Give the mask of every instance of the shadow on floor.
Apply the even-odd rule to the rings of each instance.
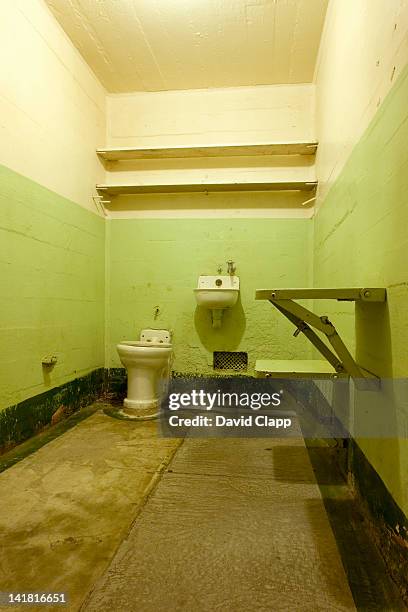
[[[369,531],[366,519],[360,509],[359,504],[348,487],[341,470],[337,462],[339,449],[331,447],[308,447],[308,452],[316,478],[320,488],[326,510],[337,544],[357,609],[362,612],[389,612],[406,610],[398,589],[387,572],[387,568],[383,558],[369,535]]]
[[[317,477],[318,485],[322,484],[339,485],[344,484],[344,478],[339,470],[331,469],[320,469],[321,473],[317,474],[310,470],[310,472],[305,471],[305,463],[308,464],[308,450],[303,446],[297,446],[281,445],[272,448],[273,454],[273,463],[274,477],[281,482],[309,484],[314,484]],[[325,454],[320,463],[328,462],[329,457],[327,457],[327,448],[312,448],[316,453]]]

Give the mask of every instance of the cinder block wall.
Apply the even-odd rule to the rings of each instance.
[[[313,278],[315,286],[379,286],[387,288],[388,300],[386,305],[373,308],[358,307],[354,316],[354,307],[346,304],[321,305],[336,322],[348,345],[352,347],[360,364],[377,375],[396,379],[388,397],[389,413],[387,417],[395,426],[400,435],[399,439],[361,439],[357,441],[364,454],[402,510],[408,515],[408,441],[406,437],[408,417],[402,384],[408,373],[408,269],[406,264],[408,212],[408,68],[407,64],[408,24],[408,7],[398,2],[377,3],[364,0],[358,3],[330,2],[321,46],[316,81],[316,115],[319,150],[317,161],[319,184],[318,211],[314,220]],[[359,413],[358,393],[355,398],[354,412]],[[399,525],[390,526],[398,533]]]
[[[3,434],[13,440],[9,425],[14,423],[16,439],[20,439],[38,427],[51,418],[52,410],[45,393],[104,367],[105,270],[104,265],[105,239],[104,219],[97,215],[91,196],[96,182],[102,179],[104,172],[95,154],[95,148],[105,140],[105,91],[61,29],[43,2],[35,0],[0,3],[2,42],[0,69],[2,74],[0,148],[0,426]],[[78,408],[82,400],[68,393],[53,395],[55,407],[73,402]],[[100,390],[100,380],[91,375],[84,397],[93,399]],[[42,358],[52,355],[58,357],[54,368],[42,368]],[[21,402],[33,397],[39,400],[20,409]],[[24,418],[33,423],[27,429],[23,424]],[[93,394],[89,391],[90,379],[95,387]],[[8,443],[0,435],[0,446]]]

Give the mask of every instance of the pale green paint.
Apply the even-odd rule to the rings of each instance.
[[[388,289],[388,305],[358,305],[355,318],[352,304],[319,302],[315,312],[332,315],[337,327],[349,346],[355,346],[358,363],[382,376],[408,377],[408,286],[407,257],[408,235],[408,69],[398,80],[326,198],[314,221],[297,219],[260,219],[104,220],[26,178],[0,167],[0,200],[2,211],[0,221],[0,409],[104,365],[104,338],[106,367],[120,366],[115,346],[119,340],[137,338],[141,327],[165,327],[174,331],[175,369],[184,372],[211,373],[213,350],[247,350],[252,373],[255,359],[305,359],[315,355],[303,337],[292,338],[293,328],[267,303],[253,300],[257,288],[285,287],[384,286]],[[225,314],[222,329],[212,330],[209,312],[196,309],[193,292],[199,274],[214,274],[227,259],[234,259],[241,282],[241,300],[235,308]],[[406,440],[360,440],[360,445],[402,509],[408,514],[408,449]],[[48,374],[41,368],[41,359],[50,353],[59,356],[57,366]],[[406,432],[407,414],[390,415],[401,423],[401,432]]]
[[[0,398],[0,408],[4,408],[104,365],[104,220],[87,210],[5,167],[0,167]],[[43,369],[41,363],[43,357],[51,354],[59,357],[56,366],[48,371]]]
[[[332,318],[348,345],[355,346],[357,361],[363,366],[381,376],[399,378],[408,377],[408,108],[408,66],[385,100],[368,129],[353,151],[342,172],[327,196],[315,219],[314,254],[314,282],[316,286],[383,286],[387,288],[388,300],[386,305],[358,304],[355,318],[352,305],[326,303],[324,309]],[[390,397],[390,418],[400,424],[401,440],[359,440],[360,446],[402,509],[408,514],[408,442],[406,438],[408,415],[402,404],[397,410],[395,398]]]
[[[266,287],[305,286],[310,284],[310,259],[312,221],[302,219],[228,219],[132,220],[110,220],[110,308],[109,339],[110,351],[109,366],[120,366],[115,344],[124,339],[136,339],[142,327],[160,327],[172,330],[175,355],[174,369],[183,372],[212,373],[212,351],[219,350],[248,352],[251,373],[257,358],[306,358],[312,354],[308,344],[303,337],[293,338],[293,327],[267,302],[255,302],[255,289]],[[235,307],[225,312],[221,329],[212,329],[210,311],[196,307],[193,291],[201,274],[216,274],[220,264],[225,272],[228,258],[236,262],[236,272],[241,282],[240,299]],[[153,317],[158,306],[160,315]]]

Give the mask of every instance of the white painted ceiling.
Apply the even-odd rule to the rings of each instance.
[[[328,0],[45,0],[54,15],[79,51],[109,92],[151,91],[312,82],[313,74]]]

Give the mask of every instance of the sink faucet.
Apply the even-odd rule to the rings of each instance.
[[[227,261],[227,267],[228,265],[227,271],[229,275],[234,275],[236,269],[235,264],[232,260],[228,260],[230,261]]]

